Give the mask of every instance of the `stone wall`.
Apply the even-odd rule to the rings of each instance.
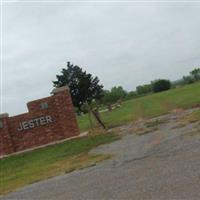
[[[0,156],[1,156],[39,146],[70,137],[74,136],[79,135],[79,131],[77,122],[69,90],[67,87],[64,87],[53,90],[52,96],[37,100],[27,103],[28,113],[21,114],[16,116],[10,117],[6,114],[0,115]]]

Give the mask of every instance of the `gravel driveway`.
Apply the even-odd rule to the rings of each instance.
[[[149,133],[139,135],[135,134],[138,126],[145,126],[146,121],[136,124],[130,124],[117,129],[122,134],[122,139],[111,144],[103,145],[91,151],[90,154],[112,154],[113,158],[100,163],[93,167],[88,168],[68,174],[60,176],[33,184],[8,195],[1,199],[32,200],[77,200],[81,199],[98,200],[104,200],[117,199],[122,200],[143,199],[166,200],[170,199],[179,200],[185,199],[190,200],[200,199],[200,123],[198,122],[187,124],[180,124],[180,120],[193,110],[187,110],[180,113],[174,113],[150,120],[153,121],[158,120],[156,128],[153,126]]]

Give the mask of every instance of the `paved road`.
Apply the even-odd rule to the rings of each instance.
[[[74,172],[66,175],[56,177],[48,180],[33,184],[7,196],[1,199],[34,200],[66,200],[70,199],[75,200],[83,199],[98,200],[117,199],[121,200],[126,199],[141,199],[166,200],[170,199],[179,200],[184,199],[191,200],[200,199],[200,126],[198,122],[183,127],[175,128],[178,124],[177,119],[178,115],[173,114],[163,118],[169,123],[160,124],[157,131],[141,136],[134,135],[134,126],[122,127],[121,131],[124,135],[121,140],[113,143],[101,146],[93,150],[91,153],[111,153],[115,155],[112,159],[104,161],[96,166],[79,171]]]

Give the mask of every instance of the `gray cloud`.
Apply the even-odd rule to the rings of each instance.
[[[179,78],[186,74],[200,63],[200,14],[200,3],[122,3],[94,3],[30,3],[19,1],[16,3],[5,3],[3,9],[3,112],[8,112],[12,115],[26,111],[26,102],[49,95],[52,88],[52,82],[55,78],[56,74],[60,73],[61,68],[65,67],[67,60],[82,67],[89,72],[99,77],[105,88],[110,88],[115,85],[122,85],[128,90],[134,90],[137,85],[146,83],[157,78],[167,78],[174,80]]]

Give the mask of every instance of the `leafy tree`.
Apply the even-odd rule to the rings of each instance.
[[[168,90],[171,88],[171,82],[169,80],[161,79],[159,80],[153,81],[152,84],[152,88],[155,93],[163,91]]]
[[[194,69],[194,70],[190,72],[191,77],[195,80],[193,81],[197,81],[200,80],[200,68],[198,68]]]
[[[113,87],[111,90],[111,96],[113,101],[116,101],[120,99],[124,99],[126,97],[127,93],[128,92],[124,90],[122,86],[117,86],[119,87]]]
[[[137,97],[137,93],[135,91],[132,91],[128,92],[126,99],[132,99],[136,97]]]
[[[104,90],[104,96],[102,100],[102,103],[106,105],[106,104],[115,103],[119,100],[121,99],[121,100],[125,99],[125,98],[127,95],[128,94],[127,91],[124,90],[122,86],[118,86],[117,88],[116,86],[114,87],[109,91],[110,90]]]
[[[152,88],[151,84],[144,84],[146,85],[141,85],[136,87],[136,90],[138,95],[142,95],[147,94],[152,92]]]
[[[105,105],[106,105],[112,102],[112,99],[111,94],[109,90],[104,90],[103,93],[103,97],[101,103]]]
[[[179,79],[172,82],[171,83],[172,86],[171,87],[175,88],[179,86],[181,86],[185,84],[184,79],[184,78],[180,79]]]
[[[67,85],[69,86],[74,106],[78,108],[80,112],[81,110],[81,106],[85,104],[90,104],[93,100],[97,100],[101,98],[102,96],[103,86],[99,84],[99,80],[98,77],[94,77],[89,73],[88,73],[78,66],[74,65],[69,62],[67,62],[67,67],[62,69],[61,74],[62,75],[57,75],[57,80],[52,82],[54,87],[59,87]]]
[[[190,76],[183,76],[183,83],[186,84],[190,84],[195,82],[195,80]]]

